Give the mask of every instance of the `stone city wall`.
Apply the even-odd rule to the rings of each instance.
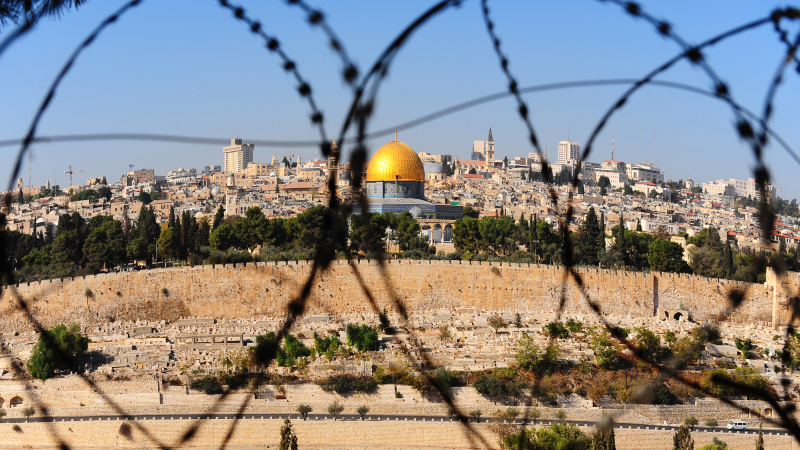
[[[384,449],[403,448],[431,449],[438,448],[458,449],[485,448],[482,443],[488,444],[489,448],[499,448],[499,440],[488,423],[472,424],[473,433],[468,433],[462,424],[445,420],[423,423],[419,421],[336,421],[328,420],[292,421],[292,427],[302,448],[380,448]],[[57,442],[56,435],[71,448],[97,448],[134,449],[156,448],[158,443],[177,446],[181,437],[195,422],[176,420],[153,420],[130,422],[117,421],[81,421],[77,420],[52,424],[34,423],[12,424],[0,423],[0,449],[35,448],[52,448]],[[241,419],[234,427],[234,420],[204,420],[190,440],[180,445],[181,448],[217,448],[230,432],[226,448],[272,448],[279,443],[282,420]],[[643,448],[664,449],[672,448],[673,430],[644,430],[617,428],[615,432],[616,447],[620,450],[638,450]],[[756,436],[752,434],[695,431],[693,435],[696,449],[711,442],[715,436],[727,443],[730,450],[754,449]],[[788,449],[793,445],[791,436],[780,436],[768,431],[764,435],[765,449]],[[594,433],[594,428],[581,426],[581,430],[588,434]],[[143,427],[148,434],[143,433],[138,427]]]
[[[82,324],[126,320],[173,321],[186,316],[223,318],[235,318],[285,315],[287,302],[298,295],[312,268],[311,262],[294,262],[234,264],[115,273],[69,279],[43,281],[20,285],[15,291],[28,305],[33,315],[45,325],[74,321]],[[558,310],[562,289],[566,289],[565,311],[569,313],[590,313],[590,308],[573,280],[563,281],[563,270],[557,266],[458,261],[425,261],[389,260],[382,271],[377,263],[364,261],[351,265],[346,261],[336,261],[313,281],[306,313],[350,313],[372,309],[354,274],[357,270],[380,307],[392,308],[392,294],[402,299],[410,312],[473,306],[479,309],[542,312]],[[650,318],[662,309],[687,310],[693,320],[715,320],[728,311],[728,294],[734,290],[745,290],[747,298],[732,318],[739,320],[767,324],[772,321],[774,283],[754,284],[671,273],[646,273],[593,269],[578,269],[588,296],[606,315]],[[4,289],[0,305],[0,331],[27,329],[27,318],[17,307],[18,301],[11,289]],[[391,283],[385,282],[384,271]]]

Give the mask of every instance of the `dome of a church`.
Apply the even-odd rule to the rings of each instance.
[[[433,174],[440,174],[445,173],[445,169],[444,169],[443,165],[435,162],[427,162],[429,163],[424,163],[424,168],[426,175]]]
[[[425,172],[423,164],[421,160],[414,150],[407,145],[399,141],[391,141],[383,146],[374,154],[369,163],[367,169],[367,175],[365,181],[419,181],[423,182],[425,179]]]

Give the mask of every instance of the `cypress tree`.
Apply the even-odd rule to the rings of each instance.
[[[641,225],[640,219],[637,219],[636,231],[638,232],[642,232],[643,231]]]
[[[734,264],[732,250],[729,243],[727,243],[723,249],[723,255],[721,267],[721,274],[723,278],[728,279],[732,279],[734,272]]]
[[[763,431],[762,426],[760,423],[759,429],[759,433],[756,442],[756,450],[764,450],[764,446]]]
[[[605,250],[605,240],[606,236],[605,231],[605,219],[604,212],[601,212],[600,223],[600,247],[601,251]]]
[[[223,223],[224,217],[224,208],[222,204],[220,204],[214,218],[212,229],[215,229]]]
[[[616,242],[617,248],[620,252],[624,251],[625,228],[624,218],[622,212],[620,212],[620,221],[619,225],[618,234],[616,237]]]
[[[584,223],[581,227],[580,231],[578,251],[580,260],[588,265],[597,265],[598,261],[598,255],[600,248],[600,229],[594,208],[590,207],[587,213]]]
[[[691,433],[689,429],[686,425],[681,425],[679,429],[675,433],[673,437],[673,450],[694,450],[694,442],[691,436]]]
[[[279,446],[280,450],[298,450],[297,436],[293,434],[290,420],[286,419],[283,426],[280,431],[281,436],[281,440]]]
[[[171,205],[170,210],[168,222],[168,227],[170,228],[174,228],[176,224],[175,214],[174,211],[174,207],[172,206]]]
[[[24,203],[24,197],[22,188],[20,188],[18,192],[17,203],[21,204]]]

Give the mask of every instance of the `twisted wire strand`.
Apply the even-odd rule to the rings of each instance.
[[[277,54],[282,61],[284,70],[292,74],[298,83],[297,90],[301,97],[306,98],[312,112],[310,117],[312,124],[317,126],[320,136],[320,140],[324,142],[327,138],[325,131],[323,114],[319,109],[313,97],[311,86],[302,76],[299,71],[295,62],[291,60],[280,46],[279,42],[276,37],[267,34],[260,23],[248,17],[245,11],[242,7],[232,5],[226,0],[218,0],[221,6],[231,11],[235,18],[247,24],[252,32],[260,37],[265,41],[267,49],[271,52]]]
[[[22,160],[33,140],[38,123],[54,97],[56,89],[72,67],[75,62],[82,52],[110,25],[116,22],[118,18],[139,4],[143,0],[131,0],[98,25],[89,35],[73,52],[52,83],[44,99],[40,105],[28,130],[15,160],[8,186],[8,190],[12,189],[14,181],[17,177],[19,173]],[[17,37],[21,34],[16,34]]]
[[[303,0],[287,0],[286,3],[290,5],[296,5],[306,13],[309,24],[313,27],[317,26],[321,28],[328,38],[330,46],[340,58],[343,66],[342,73],[342,77],[346,83],[353,87],[358,80],[358,68],[348,55],[344,46],[326,19],[324,14],[321,10],[315,9]]]

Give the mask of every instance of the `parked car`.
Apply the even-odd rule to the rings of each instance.
[[[726,428],[729,430],[746,430],[748,426],[746,421],[732,421],[727,424]]]

